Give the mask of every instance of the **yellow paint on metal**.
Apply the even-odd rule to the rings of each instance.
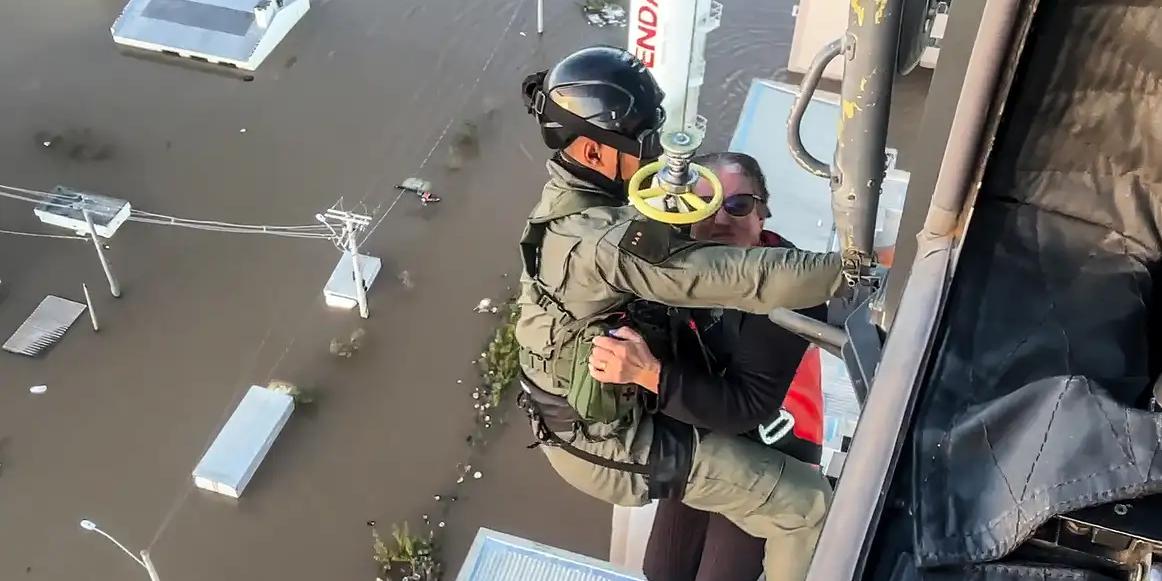
[[[851,0],[851,8],[852,12],[856,15],[858,24],[861,28],[864,22],[865,10],[861,3],[861,0]]]
[[[876,11],[874,16],[874,20],[876,24],[880,24],[883,19],[887,4],[887,0],[875,0],[876,6]]]
[[[843,118],[847,119],[854,118],[856,111],[863,111],[854,101],[844,100],[842,104]]]

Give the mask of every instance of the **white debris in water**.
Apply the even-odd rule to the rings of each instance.
[[[519,32],[520,36],[525,37],[527,36],[525,32],[523,31]]]
[[[247,131],[247,129],[245,128],[241,128],[239,131],[239,133],[246,133]]]
[[[409,271],[404,270],[399,273],[399,278],[401,282],[404,287],[410,289],[414,287],[414,284],[411,278]]]
[[[482,474],[480,471],[476,471],[473,475],[474,479],[478,479],[482,478]]]
[[[626,11],[624,7],[610,0],[586,0],[582,8],[583,13],[590,24],[597,27],[613,26],[626,27],[628,20]]]
[[[462,384],[463,382],[463,380],[461,379],[459,379],[455,382],[458,384]]]
[[[37,395],[46,393],[47,389],[47,385],[38,385],[30,387],[29,391],[33,394],[37,394]]]
[[[491,298],[482,298],[479,302],[475,308],[475,312],[478,313],[496,312],[496,308],[493,306]]]

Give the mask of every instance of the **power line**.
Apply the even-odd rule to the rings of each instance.
[[[221,227],[255,229],[265,231],[319,231],[326,230],[325,226],[319,224],[301,225],[266,225],[240,224],[211,220],[202,220],[176,217],[133,209],[131,219],[143,218],[166,221],[172,223],[179,223],[195,225],[216,226]]]
[[[71,205],[44,199],[33,198],[23,195],[7,192],[0,190],[0,197],[3,197],[38,205],[46,205],[52,207],[71,207]],[[7,187],[5,186],[0,186],[0,188]]]
[[[496,56],[505,38],[514,24],[517,17],[520,13],[520,5],[518,4],[506,26],[497,38],[496,42],[480,71],[465,94],[465,100],[457,111],[457,116],[467,106],[477,87]],[[422,171],[426,166],[442,141],[446,136],[455,118],[454,116],[444,128],[420,164],[417,171]],[[364,235],[362,243],[366,243],[404,193],[402,191],[392,202],[387,211],[384,212]],[[383,205],[382,200],[372,212],[373,216]]]
[[[5,234],[23,236],[32,237],[76,240],[85,240],[85,237],[81,236],[59,235],[17,231],[0,229],[0,234]]]
[[[260,226],[246,227],[229,227],[156,219],[139,216],[129,216],[130,221],[149,224],[173,226],[196,230],[227,233],[250,234],[260,234],[292,238],[329,239],[332,235],[322,232],[275,230]]]
[[[16,192],[35,196],[52,197],[54,194],[50,192],[29,189],[17,187],[16,186],[0,185],[0,189],[10,190]]]
[[[199,230],[232,233],[263,234],[295,238],[331,238],[325,226],[319,224],[283,226],[285,225],[240,224],[220,221],[182,218],[138,210],[132,210],[128,220],[138,222],[159,225],[167,225]],[[61,208],[76,208],[75,203],[55,201],[57,195],[52,193],[0,184],[0,197],[12,199],[37,205]],[[71,236],[57,236],[61,238],[76,238]],[[41,235],[46,238],[54,235]]]

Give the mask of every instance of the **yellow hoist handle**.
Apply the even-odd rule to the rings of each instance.
[[[642,185],[645,180],[657,174],[663,166],[664,161],[658,160],[642,166],[630,179],[627,185],[629,201],[637,210],[650,219],[670,224],[685,225],[696,223],[712,216],[721,207],[723,200],[723,189],[720,181],[707,167],[691,163],[688,168],[710,184],[713,196],[708,202],[692,192],[673,195],[656,185],[643,189]],[[676,199],[674,206],[687,210],[671,211],[651,205],[649,200],[670,196]]]

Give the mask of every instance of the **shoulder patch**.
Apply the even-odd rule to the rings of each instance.
[[[678,252],[697,243],[684,235],[670,225],[652,220],[632,220],[618,244],[620,250],[634,256],[651,264],[659,264],[665,261]]]

